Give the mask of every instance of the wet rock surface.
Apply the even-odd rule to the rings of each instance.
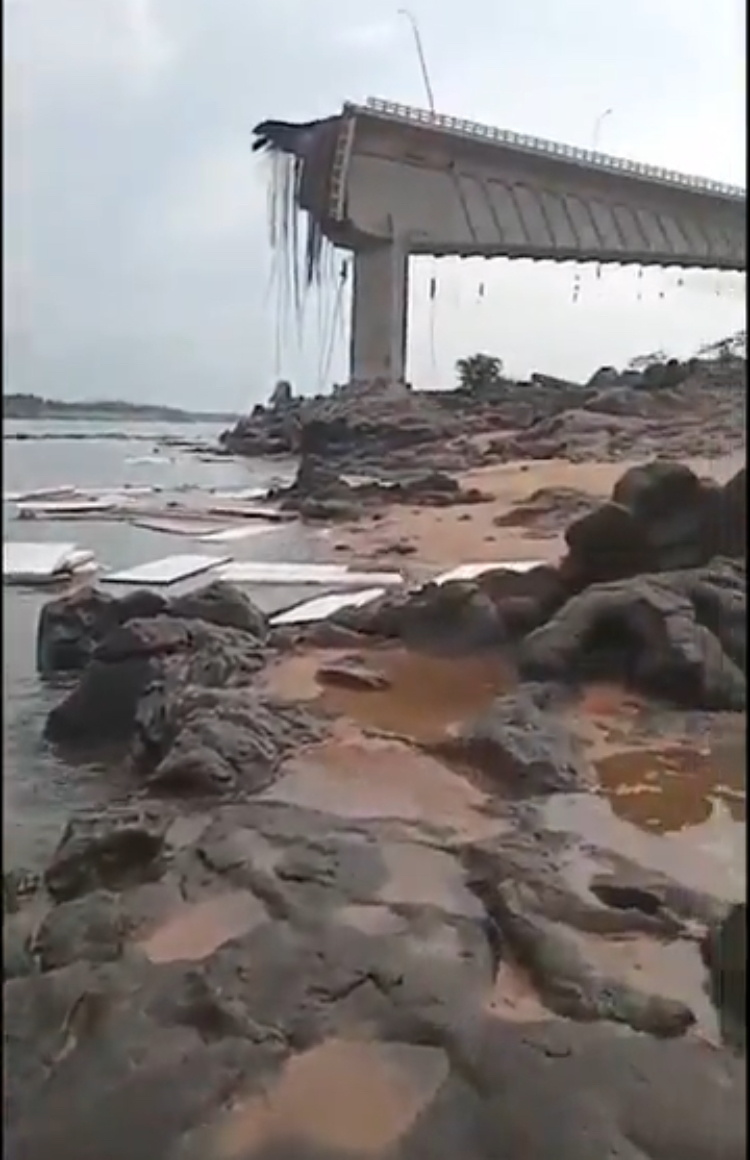
[[[491,784],[501,787],[506,794],[522,797],[536,797],[559,792],[576,793],[592,787],[593,774],[583,753],[576,744],[569,730],[549,708],[557,693],[553,687],[529,685],[498,699],[479,717],[462,728],[458,736],[443,746],[444,751],[465,758],[475,769],[479,769]]]
[[[259,801],[213,808],[210,815],[168,816],[159,881],[89,891],[53,907],[26,943],[34,970],[5,981],[6,1155],[15,1158],[274,1156],[434,1156],[462,1154],[495,1160],[499,1140],[514,1143],[512,1155],[557,1158],[637,1153],[658,1159],[740,1157],[745,1146],[744,1064],[737,1056],[708,1048],[687,1031],[697,1019],[689,1005],[602,971],[576,940],[581,930],[621,939],[649,930],[675,938],[706,905],[655,874],[628,896],[656,898],[656,908],[605,907],[593,894],[584,897],[565,880],[566,844],[539,852],[539,835],[520,817],[511,841],[506,834],[469,844],[396,820],[355,820],[279,802]],[[532,1018],[503,1017],[488,1006],[499,976],[520,964],[532,974],[544,1004]],[[91,863],[96,863],[103,834],[91,833]],[[350,1115],[340,1097],[345,1089],[360,1112]],[[610,869],[614,890],[624,867]]]
[[[276,489],[272,494],[283,510],[296,512],[305,520],[330,522],[355,520],[369,511],[385,504],[403,504],[411,506],[436,508],[481,503],[491,498],[475,488],[463,488],[453,476],[441,470],[413,471],[381,480],[347,476],[316,454],[309,453],[302,456],[295,480],[288,487]]]
[[[334,389],[333,395],[309,399],[275,395],[269,407],[259,407],[222,436],[222,445],[234,455],[298,455],[321,460],[338,471],[360,472],[382,478],[401,473],[424,474],[427,461],[431,470],[456,472],[487,463],[524,459],[565,458],[579,462],[623,459],[636,446],[639,454],[667,454],[680,457],[721,455],[744,445],[746,360],[724,353],[720,357],[652,363],[641,370],[620,372],[603,367],[586,386],[535,374],[528,383],[501,379],[481,390],[419,391],[383,384],[352,384]],[[332,497],[314,503],[350,502]]]
[[[198,1160],[247,1157],[424,1159],[519,1160],[735,1160],[746,1154],[745,1060],[746,906],[727,890],[699,890],[679,875],[641,862],[603,828],[594,840],[565,821],[564,806],[602,800],[604,759],[582,748],[573,724],[576,699],[592,674],[655,693],[653,733],[670,703],[711,713],[745,709],[746,598],[741,481],[713,490],[674,465],[648,466],[620,479],[609,505],[573,523],[563,564],[395,592],[331,622],[281,642],[239,592],[217,585],[174,601],[128,606],[89,593],[42,616],[46,669],[83,667],[77,685],[49,715],[49,739],[116,748],[133,776],[130,804],[71,820],[42,876],[5,876],[6,1156],[14,1160]],[[282,664],[299,668],[310,689],[303,699],[271,685],[271,673]],[[718,542],[703,507],[732,514]],[[325,425],[308,436],[316,449],[333,436]],[[283,391],[274,405],[278,420],[292,404]],[[305,654],[315,633],[324,657]],[[377,447],[386,436],[374,425],[368,436]],[[347,424],[338,429],[342,448],[352,436]],[[420,434],[416,419],[403,446]]]

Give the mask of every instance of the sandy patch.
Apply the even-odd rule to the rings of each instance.
[[[485,837],[498,832],[502,823],[486,814],[488,802],[486,795],[437,760],[396,739],[366,736],[351,728],[339,731],[339,735],[292,758],[283,765],[280,779],[260,796],[260,800],[277,801],[326,812],[338,817],[361,819],[397,819],[446,830],[466,839]]]
[[[461,476],[461,484],[466,487],[475,487],[493,496],[492,502],[438,509],[395,506],[351,525],[343,525],[334,532],[337,549],[370,559],[391,558],[386,549],[396,541],[406,541],[416,549],[410,559],[423,566],[445,566],[467,561],[483,562],[533,558],[548,562],[556,560],[564,549],[563,534],[568,521],[563,517],[558,535],[542,538],[519,527],[499,527],[494,522],[497,517],[506,516],[516,504],[526,501],[537,490],[543,488],[572,488],[602,499],[608,498],[616,481],[629,467],[641,465],[642,459],[616,463],[592,463],[574,464],[560,460],[512,463],[480,468]],[[716,460],[698,459],[685,461],[699,474],[724,482],[745,462],[745,453],[739,453]]]
[[[227,942],[246,933],[268,919],[265,909],[250,891],[233,891],[186,907],[157,929],[141,944],[141,948],[152,963],[164,963],[180,961],[202,961]]]
[[[218,1160],[239,1160],[275,1141],[303,1141],[322,1149],[365,1156],[379,1155],[406,1133],[422,1110],[430,1103],[449,1074],[448,1062],[443,1052],[435,1048],[396,1044],[331,1040],[289,1060],[277,1084],[268,1091],[234,1108],[216,1134],[215,1144],[210,1154]]]

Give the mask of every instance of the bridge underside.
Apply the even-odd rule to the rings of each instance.
[[[357,380],[403,380],[405,372],[408,255],[500,257],[745,271],[746,264],[745,192],[712,182],[444,118],[376,103],[377,108],[347,107],[340,117],[302,127],[286,127],[283,141],[270,144],[298,157],[298,206],[307,212],[317,234],[355,253],[350,376]]]

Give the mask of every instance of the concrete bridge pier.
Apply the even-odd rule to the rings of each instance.
[[[357,383],[401,384],[405,382],[407,339],[409,249],[405,239],[397,237],[354,251],[352,292],[350,356],[350,382]]]

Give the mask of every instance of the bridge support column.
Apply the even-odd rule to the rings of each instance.
[[[378,382],[389,384],[405,382],[407,337],[408,293],[408,250],[403,242],[396,240],[354,252],[350,352],[350,380],[355,383]]]

